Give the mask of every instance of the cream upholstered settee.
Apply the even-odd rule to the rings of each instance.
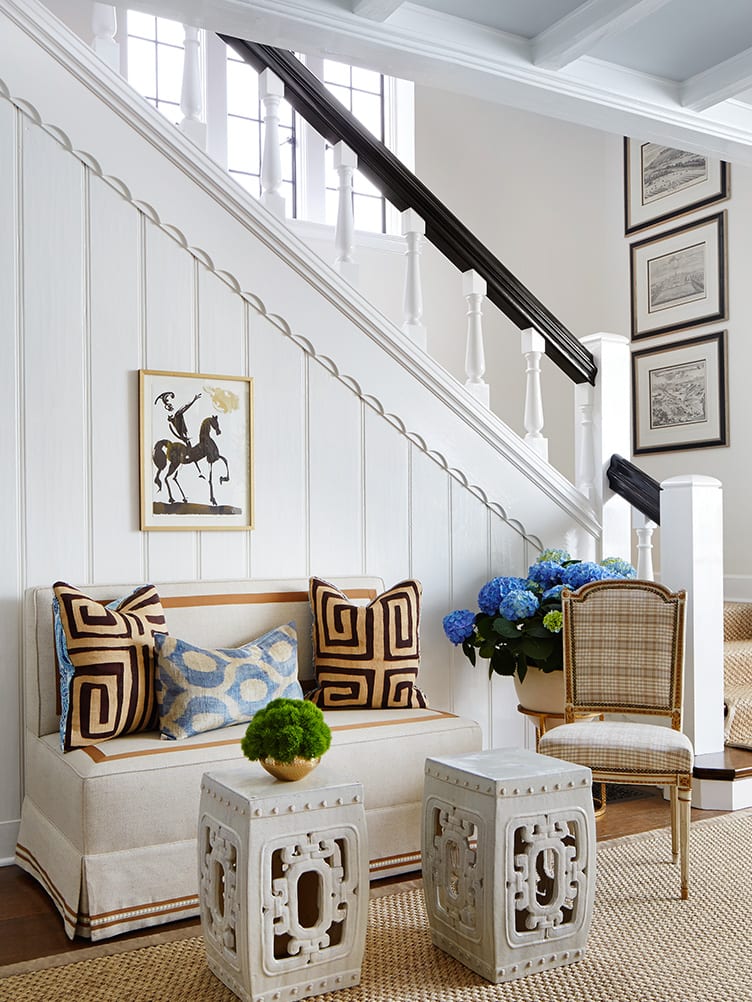
[[[243,758],[239,744],[247,724],[239,724],[176,741],[163,741],[157,731],[126,735],[63,754],[60,748],[51,587],[29,590],[25,604],[25,794],[15,861],[45,887],[61,913],[67,932],[97,939],[198,914],[196,832],[201,777],[205,771],[234,764],[256,771],[262,767]],[[420,864],[420,817],[425,758],[478,750],[482,735],[476,722],[433,709],[325,711],[334,736],[326,761],[364,784],[371,878],[416,869]],[[159,584],[169,633],[202,647],[236,647],[285,622],[296,621],[300,679],[311,678],[311,621],[306,580],[250,580]],[[367,602],[383,590],[383,581],[371,577],[334,580],[354,601]],[[85,587],[92,599],[108,601],[129,594],[133,585]]]

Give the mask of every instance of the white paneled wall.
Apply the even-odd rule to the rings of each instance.
[[[2,479],[2,601],[3,685],[9,697],[0,702],[2,781],[0,858],[11,856],[19,808],[18,663],[22,589],[62,579],[78,583],[260,576],[378,574],[390,584],[413,573],[424,582],[423,684],[432,704],[480,717],[490,740],[501,711],[505,741],[517,741],[508,723],[482,668],[472,670],[442,636],[441,619],[455,605],[470,605],[491,571],[520,569],[525,550],[522,537],[319,362],[283,334],[217,274],[42,129],[3,101],[0,105],[1,150],[14,151],[19,127],[19,177],[13,156],[0,156],[0,220],[8,233],[20,215],[20,240],[1,242],[3,332],[8,332],[0,400],[4,415],[3,466],[11,474]],[[256,530],[245,532],[139,532],[138,368],[253,375],[255,382],[254,453]],[[492,551],[504,559],[493,567]]]
[[[0,451],[3,473],[0,477],[0,652],[0,684],[3,694],[0,704],[0,858],[10,856],[15,841],[21,786],[21,764],[19,752],[20,720],[19,663],[21,619],[19,598],[25,582],[26,562],[23,501],[22,496],[23,466],[23,422],[20,404],[23,377],[20,330],[21,318],[19,291],[20,279],[17,241],[0,237],[0,348],[3,354],[0,369],[0,425],[2,432]],[[19,201],[20,188],[17,131],[22,126],[22,116],[9,102],[0,101],[0,235],[16,233],[21,207]]]
[[[441,619],[452,607],[474,607],[478,588],[494,573],[522,573],[530,557],[525,530],[554,546],[573,524],[597,534],[595,516],[570,484],[549,468],[541,470],[510,430],[475,402],[302,244],[153,111],[142,107],[117,77],[102,76],[101,63],[71,37],[58,46],[59,26],[49,25],[35,3],[33,23],[14,3],[12,20],[0,0],[0,232],[1,442],[0,616],[0,859],[11,857],[20,807],[19,666],[23,589],[64,579],[74,583],[353,574],[379,574],[389,585],[411,574],[423,582],[422,684],[432,704],[479,718],[489,743],[517,744],[523,731],[507,679],[488,681],[482,668],[472,669],[442,636]],[[255,529],[251,532],[139,531],[138,372],[141,368],[251,376],[255,379],[254,453]],[[527,530],[502,518],[500,504],[512,517],[524,515]]]

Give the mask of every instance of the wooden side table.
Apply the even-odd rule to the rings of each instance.
[[[251,766],[206,773],[202,780],[198,836],[200,914],[208,964],[213,973],[244,1002],[284,1002],[358,985],[365,942],[369,890],[367,841],[362,785],[345,781],[323,764],[299,782],[281,782]]]
[[[426,760],[423,827],[423,882],[432,943],[491,982],[498,983],[577,961],[584,955],[591,919],[595,884],[595,836],[590,769],[522,749],[511,748]]]

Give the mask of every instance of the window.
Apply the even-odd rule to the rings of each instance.
[[[183,117],[180,108],[184,50],[184,26],[178,22],[134,11],[127,10],[127,79],[132,86],[175,124]]]
[[[259,97],[258,73],[232,51],[202,31],[202,59],[210,76],[205,78],[211,152],[218,162],[223,162],[234,179],[256,197],[260,196],[263,131],[263,106]],[[384,76],[377,72],[318,57],[300,57],[334,95],[379,140],[386,143],[410,167],[413,161],[413,110],[412,85]],[[287,217],[336,224],[339,180],[333,165],[333,149],[282,100],[279,106],[279,126],[282,166],[282,193],[285,198]],[[180,23],[161,17],[127,10],[124,70],[131,85],[175,124],[183,120],[180,107],[183,67],[185,27]],[[353,210],[356,230],[378,232],[399,232],[399,213],[385,201],[379,190],[356,171],[353,180]]]
[[[384,76],[376,72],[325,59],[323,65],[323,81],[330,92],[381,142],[385,142],[385,93]],[[356,229],[380,232],[386,232],[386,201],[377,188],[356,171],[353,182],[353,208]],[[326,221],[333,226],[336,221],[338,197],[338,178],[333,165],[333,150],[327,147],[326,156]]]
[[[261,170],[263,119],[263,111],[259,95],[259,78],[254,69],[228,49],[226,66],[227,80],[227,168],[236,180],[256,197],[261,195]],[[282,193],[286,200],[287,217],[297,217],[296,155],[296,119],[288,102],[283,100],[279,104],[280,134],[282,169]]]

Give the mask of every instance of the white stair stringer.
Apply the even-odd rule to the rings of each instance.
[[[509,427],[475,400],[453,377],[411,342],[280,221],[229,179],[226,173],[149,106],[37,0],[0,0],[0,92],[250,303],[252,307],[457,480],[535,544],[553,545],[564,541],[578,551],[577,538],[599,539],[600,525],[591,504],[571,483],[532,451]]]

